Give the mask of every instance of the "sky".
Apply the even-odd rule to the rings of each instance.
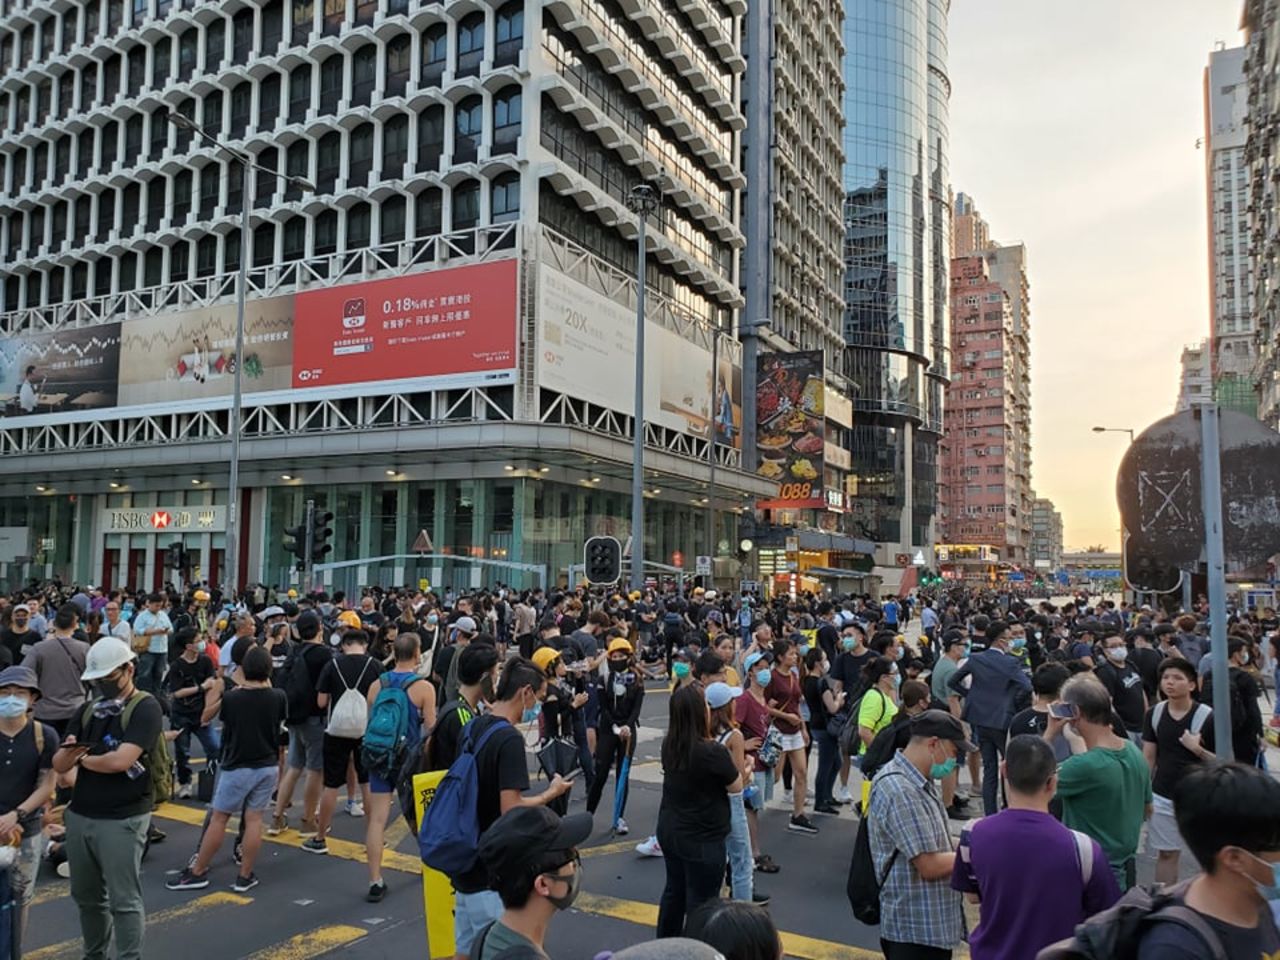
[[[950,138],[952,189],[969,194],[990,226],[993,240],[1027,244],[1031,283],[1033,483],[1038,495],[1051,499],[1063,516],[1067,550],[1099,543],[1118,550],[1120,540],[1114,476],[1129,440],[1122,433],[1093,434],[1094,425],[1140,430],[1175,410],[1182,346],[1201,340],[1209,331],[1204,154],[1196,145],[1203,132],[1202,72],[1217,41],[1238,47],[1241,0],[1076,0],[1072,4],[1034,0],[952,0],[948,64],[952,86]]]

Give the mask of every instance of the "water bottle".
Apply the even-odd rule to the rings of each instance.
[[[129,779],[134,780],[138,779],[146,773],[146,769],[139,759],[135,761],[125,772]],[[108,751],[113,751],[120,745],[119,741],[113,736],[108,734],[103,737],[103,743]]]

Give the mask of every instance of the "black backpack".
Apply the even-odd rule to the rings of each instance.
[[[873,779],[876,772],[893,758],[899,748],[904,747],[909,740],[909,733],[907,729],[910,719],[905,713],[901,712],[895,716],[890,725],[877,733],[862,756],[860,770],[864,779],[869,780]]]
[[[317,644],[299,644],[289,655],[282,669],[284,676],[281,686],[286,695],[286,723],[292,725],[304,722],[312,715],[316,704],[316,690],[308,667],[307,650],[312,649],[321,649],[329,660],[333,656],[327,647]]]
[[[1228,960],[1225,948],[1216,934],[1200,914],[1185,905],[1183,897],[1192,880],[1186,880],[1172,887],[1132,888],[1112,907],[1095,915],[1076,927],[1073,937],[1045,947],[1037,955],[1036,960],[1135,960],[1144,935],[1157,923],[1175,923],[1196,933],[1206,949],[1205,960]],[[1265,911],[1263,922],[1269,922],[1269,911]]]
[[[870,847],[869,830],[869,816],[864,813],[859,822],[847,880],[846,892],[854,917],[862,923],[871,926],[879,925],[881,916],[880,890],[893,867],[899,851],[895,850],[891,855],[882,876],[876,871]],[[885,776],[901,776],[892,773]]]

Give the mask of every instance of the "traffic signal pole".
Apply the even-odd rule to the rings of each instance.
[[[314,524],[315,504],[314,500],[307,500],[305,505],[304,528],[304,565],[302,582],[303,586],[302,595],[306,596],[310,594],[312,587],[314,534]]]
[[[1225,590],[1225,554],[1223,537],[1220,426],[1218,404],[1210,402],[1195,406],[1201,429],[1201,484],[1206,566],[1210,612],[1210,655],[1214,679],[1213,688],[1214,752],[1221,758],[1228,760],[1233,758],[1230,707],[1230,687]]]

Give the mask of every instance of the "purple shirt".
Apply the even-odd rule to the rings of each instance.
[[[1089,916],[1114,904],[1121,894],[1102,848],[1092,838],[1086,838],[1093,849],[1090,876],[1086,884],[1075,834],[1047,813],[1009,808],[992,817],[984,818],[962,833],[951,881],[952,889],[981,896],[980,921],[969,940],[972,960],[1033,960],[1041,948],[1072,935],[1076,925]]]

